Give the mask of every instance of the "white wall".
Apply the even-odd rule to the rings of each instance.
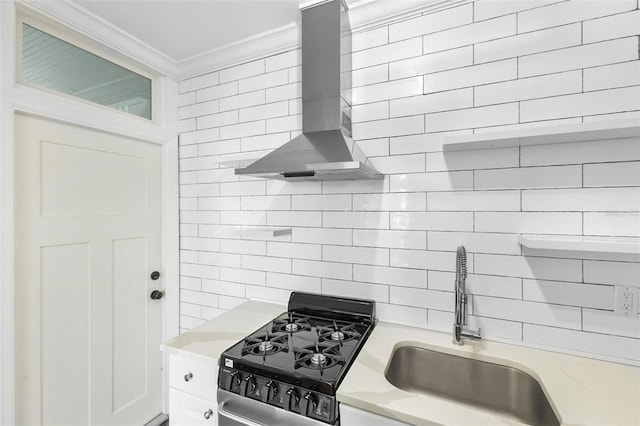
[[[454,318],[453,276],[456,246],[464,243],[469,253],[468,291],[473,294],[475,312],[471,326],[481,326],[486,337],[561,348],[636,362],[640,360],[640,323],[638,315],[622,316],[613,314],[614,284],[640,286],[638,257],[603,257],[545,251],[522,251],[515,238],[521,233],[628,236],[640,236],[640,140],[590,142],[442,154],[442,136],[546,125],[640,117],[640,63],[638,55],[640,13],[637,0],[613,1],[486,1],[470,3],[353,34],[354,136],[375,166],[386,175],[384,181],[288,183],[236,177],[232,168],[218,166],[219,155],[276,148],[299,133],[301,126],[299,50],[271,56],[180,82],[181,329],[187,330],[248,298],[286,300],[291,289],[376,299],[380,319],[449,331]],[[293,226],[292,236],[244,240],[225,229],[225,225],[258,225]]]

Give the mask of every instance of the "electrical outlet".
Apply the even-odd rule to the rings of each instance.
[[[615,297],[614,312],[618,314],[635,314],[638,310],[638,288],[625,286],[615,286]]]

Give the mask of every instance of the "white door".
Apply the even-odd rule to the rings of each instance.
[[[149,293],[162,287],[162,279],[151,280],[151,271],[161,271],[161,190],[160,147],[149,143],[25,115],[16,115],[15,126],[15,230],[16,418],[19,425],[132,425],[141,426],[161,412],[161,330],[162,300],[152,300]]]

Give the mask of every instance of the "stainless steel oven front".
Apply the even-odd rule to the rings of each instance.
[[[218,426],[323,426],[327,426],[327,424],[286,410],[226,391],[222,389],[218,389],[217,393],[218,405]]]

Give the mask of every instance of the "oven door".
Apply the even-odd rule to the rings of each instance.
[[[280,408],[229,392],[219,388],[217,392],[218,408],[218,426],[322,426],[327,426],[327,424],[320,421],[302,416],[298,414],[289,412]]]

